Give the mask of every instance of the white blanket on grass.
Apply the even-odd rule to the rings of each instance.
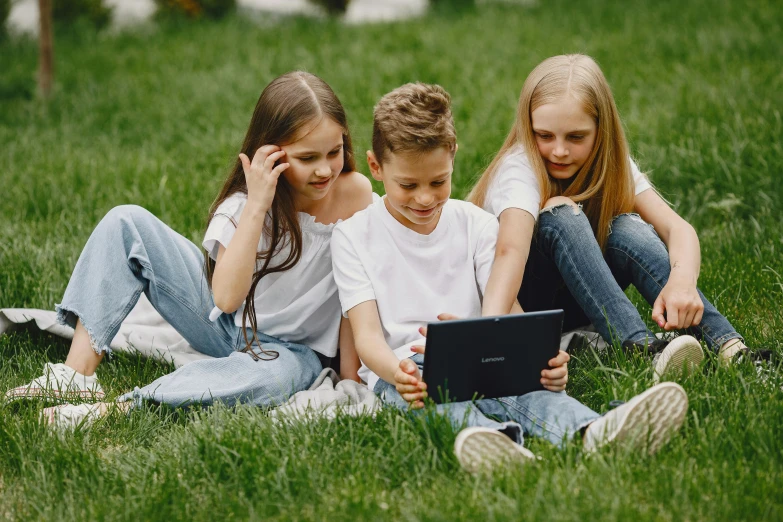
[[[371,415],[382,407],[381,401],[366,385],[350,380],[341,380],[336,372],[330,368],[324,368],[315,381],[308,390],[297,392],[285,403],[270,411],[270,415],[278,420],[287,419],[307,419],[319,416],[332,419],[339,413],[347,414],[352,416]]]
[[[112,350],[134,353],[138,353],[144,356],[173,363],[177,368],[191,361],[212,357],[194,350],[188,343],[154,308],[143,293],[137,304],[122,324],[118,333],[110,343]],[[67,339],[72,339],[75,332],[72,328],[58,324],[56,320],[56,312],[47,310],[0,308],[0,335],[19,325],[32,322],[39,329]]]

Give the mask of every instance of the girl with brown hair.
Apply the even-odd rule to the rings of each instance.
[[[5,394],[10,399],[30,396],[60,399],[76,396],[101,399],[104,393],[94,373],[120,326],[143,291],[155,308],[195,349],[214,358],[190,363],[121,399],[143,399],[176,406],[217,401],[271,406],[308,387],[341,346],[351,349],[352,337],[346,323],[341,323],[340,306],[333,277],[329,242],[334,225],[371,203],[371,183],[357,172],[344,109],[327,83],[310,73],[292,72],[276,78],[264,90],[258,100],[237,161],[211,208],[202,251],[140,206],[114,207],[94,230],[75,268],[57,312],[59,321],[76,329],[65,364],[47,363],[42,376]],[[349,367],[355,356],[343,358],[342,374],[355,378],[357,367]]]
[[[727,362],[748,351],[740,335],[696,287],[700,265],[699,241],[695,230],[663,200],[633,162],[611,90],[599,66],[588,56],[575,54],[547,58],[530,73],[522,88],[515,122],[503,146],[470,193],[469,200],[498,216],[500,228],[495,260],[484,303],[484,315],[506,314],[518,302],[525,311],[559,308],[565,309],[565,330],[592,324],[605,340],[652,356],[655,381],[669,371],[698,364],[703,358],[701,346],[692,335],[682,335],[670,341],[656,339],[623,291],[632,283],[653,308],[652,318],[664,331],[683,330],[702,339]]]

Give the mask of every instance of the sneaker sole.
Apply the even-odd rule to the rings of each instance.
[[[675,383],[667,382],[656,385],[640,395],[640,399],[626,415],[621,425],[617,428],[613,437],[605,442],[625,443],[634,446],[646,446],[648,454],[655,454],[683,424],[688,410],[688,398],[682,387]]]
[[[102,391],[82,390],[69,390],[65,391],[50,389],[21,387],[8,390],[5,394],[5,401],[10,402],[27,399],[44,400],[50,400],[56,402],[66,402],[75,398],[86,399],[103,400],[106,394]]]
[[[79,427],[87,427],[109,414],[108,404],[103,403],[72,405],[67,403],[56,406],[45,408],[40,412],[40,419],[49,426],[55,428],[73,429]]]
[[[498,467],[506,465],[521,465],[535,460],[534,454],[527,449],[517,444],[504,434],[488,428],[475,427],[462,430],[455,441],[455,454],[463,469],[471,473],[486,472]]]
[[[656,384],[662,380],[665,376],[670,375],[681,374],[684,366],[686,368],[686,373],[691,373],[694,369],[700,365],[704,358],[704,352],[699,342],[694,338],[690,336],[680,336],[671,341],[663,351],[655,364],[653,375],[653,380]]]

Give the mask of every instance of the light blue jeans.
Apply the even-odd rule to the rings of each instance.
[[[523,435],[542,438],[559,447],[563,447],[568,440],[601,416],[564,392],[536,391],[521,396],[450,403],[435,406],[437,412],[447,417],[455,430],[477,426],[495,429],[504,433],[519,444],[523,444]],[[403,410],[409,410],[408,404],[393,385],[381,379],[375,384],[374,391],[384,403]],[[423,354],[415,354],[411,358],[423,372]],[[423,410],[416,410],[417,414]]]
[[[630,341],[644,344],[655,336],[646,326],[637,309],[623,292],[631,283],[651,306],[667,282],[670,274],[670,262],[667,249],[653,228],[636,214],[621,214],[612,221],[605,251],[601,251],[589,221],[583,212],[565,204],[541,211],[535,239],[532,245],[519,295],[520,304],[527,311],[561,308],[565,309],[564,330],[592,324],[606,341]],[[741,337],[727,320],[698,290],[704,306],[703,316],[700,324],[685,331],[704,341],[716,352],[728,340]]]
[[[308,388],[323,368],[318,356],[309,347],[284,341],[259,333],[259,338],[265,349],[279,352],[275,360],[258,360],[247,353],[236,351],[246,346],[241,327],[236,326],[234,314],[222,314],[214,323],[208,319],[214,302],[203,271],[204,256],[199,248],[141,207],[128,205],[113,208],[95,228],[82,252],[67,286],[62,303],[56,306],[59,322],[74,327],[78,318],[89,334],[91,345],[96,353],[109,352],[109,344],[143,292],[158,312],[198,351],[216,358],[195,361],[137,391],[136,397],[176,406],[217,401],[233,404],[240,402],[264,406],[278,405],[294,393]]]

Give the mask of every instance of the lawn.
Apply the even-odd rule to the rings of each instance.
[[[411,80],[440,83],[452,94],[460,147],[455,170],[455,197],[462,197],[501,144],[510,126],[521,86],[528,72],[546,56],[582,51],[597,58],[612,86],[636,158],[658,189],[699,232],[703,262],[699,286],[753,346],[770,347],[783,354],[783,72],[783,10],[772,0],[579,2],[541,0],[519,4],[485,2],[473,13],[362,27],[302,19],[229,18],[218,22],[146,26],[132,33],[58,32],[55,46],[57,74],[53,100],[44,104],[33,95],[38,47],[30,40],[0,41],[0,307],[52,308],[61,298],[74,264],[93,227],[110,208],[127,202],[144,206],[188,238],[200,243],[208,209],[237,151],[261,88],[275,75],[303,68],[327,80],[346,106],[357,152],[369,149],[373,103],[386,92]],[[701,371],[680,381],[691,399],[688,419],[681,433],[653,458],[612,449],[588,458],[575,442],[562,452],[540,441],[527,441],[541,462],[481,479],[462,473],[451,451],[455,432],[442,422],[423,423],[387,410],[372,418],[349,418],[295,425],[276,425],[263,411],[244,408],[182,412],[151,407],[128,416],[113,416],[91,429],[57,435],[36,422],[40,404],[0,407],[0,519],[18,520],[591,520],[783,520],[783,378],[779,369],[764,378],[749,366],[721,370],[709,359]],[[653,382],[648,362],[618,354],[581,351],[571,365],[570,393],[598,411],[606,411],[612,399],[627,399]],[[67,342],[24,330],[0,338],[0,391],[38,376],[45,361],[64,361]],[[119,354],[98,369],[105,388],[114,395],[172,370],[163,364]],[[650,309],[632,292],[645,317]],[[359,170],[369,172],[360,152]]]

